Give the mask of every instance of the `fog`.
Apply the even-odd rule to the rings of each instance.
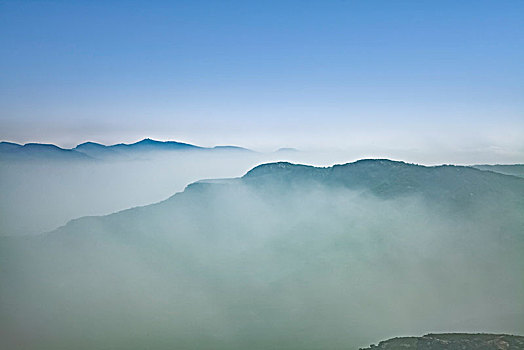
[[[489,173],[487,190],[468,194],[471,199],[457,207],[454,198],[439,199],[419,193],[401,193],[385,196],[367,189],[348,189],[325,182],[303,180],[281,183],[271,177],[198,182],[160,204],[123,211],[109,216],[78,219],[50,234],[24,238],[2,238],[1,245],[0,327],[4,344],[22,349],[355,349],[388,337],[445,331],[464,332],[524,333],[524,258],[524,212],[519,196],[523,188],[520,179]],[[514,196],[505,192],[491,193],[493,183],[516,191]]]
[[[104,215],[129,208],[154,203],[165,199],[175,193],[181,191],[190,183],[207,178],[227,178],[240,176],[258,164],[276,161],[288,161],[319,166],[328,166],[339,163],[344,163],[363,158],[374,158],[387,156],[392,159],[402,159],[422,164],[437,164],[444,163],[445,156],[433,157],[427,153],[417,154],[412,152],[390,151],[390,153],[335,150],[316,151],[312,150],[298,151],[292,149],[286,151],[261,153],[257,152],[227,151],[201,152],[155,152],[88,161],[82,160],[59,160],[47,158],[24,160],[0,160],[0,235],[5,236],[38,234],[52,230],[65,224],[70,220],[84,216]],[[469,165],[487,159],[470,154],[455,154],[455,160]]]
[[[207,152],[153,152],[133,157],[119,157],[102,160],[85,161],[81,160],[55,160],[46,158],[17,161],[0,159],[0,236],[38,234],[52,230],[67,223],[69,220],[84,216],[109,214],[123,209],[150,204],[163,200],[175,193],[183,190],[185,186],[200,179],[211,178],[234,177],[240,176],[255,165],[268,161],[294,158],[281,154],[265,154],[253,152]]]

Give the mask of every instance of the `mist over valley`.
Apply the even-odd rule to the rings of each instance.
[[[0,350],[524,350],[524,1],[308,0],[253,1],[247,0],[26,1],[0,0]]]
[[[197,181],[164,201],[104,216],[79,218],[49,233],[33,236],[5,237],[0,240],[1,320],[4,340],[13,347],[32,349],[107,348],[270,349],[355,349],[395,335],[455,331],[523,334],[524,330],[524,282],[521,277],[524,271],[524,178],[460,166],[423,166],[394,161],[369,159],[331,167],[315,167],[284,162],[261,164],[237,178]]]

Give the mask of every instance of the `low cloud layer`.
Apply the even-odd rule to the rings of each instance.
[[[162,203],[102,217],[79,219],[51,234],[27,239],[3,239],[0,255],[3,261],[1,296],[2,317],[0,321],[8,342],[24,345],[28,348],[74,348],[231,349],[353,349],[393,336],[442,331],[524,333],[522,273],[524,266],[521,254],[524,249],[522,203],[509,192],[491,193],[498,188],[522,192],[521,180],[495,174],[491,175],[471,170],[465,176],[459,168],[456,179],[470,188],[483,188],[476,181],[488,177],[490,185],[465,197],[447,195],[454,184],[441,183],[443,196],[427,196],[425,190],[410,194],[383,192],[379,189],[351,189],[311,180],[307,173],[301,181],[288,184],[270,176],[196,184]]]

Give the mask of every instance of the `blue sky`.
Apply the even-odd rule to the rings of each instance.
[[[37,141],[69,145],[88,140],[110,143],[149,137],[182,140],[205,145],[238,144],[256,148],[290,146],[307,148],[394,147],[417,148],[451,144],[460,147],[501,149],[523,155],[524,149],[524,1],[301,1],[0,1],[0,139],[22,142]]]

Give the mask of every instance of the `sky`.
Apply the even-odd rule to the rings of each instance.
[[[495,157],[524,162],[524,1],[342,1],[28,1],[0,1],[0,140],[19,142],[48,142],[67,147],[89,140],[105,143],[132,142],[146,137],[184,141],[206,146],[233,144],[261,150],[285,147],[308,149],[401,149],[421,152],[441,149],[486,152]]]

